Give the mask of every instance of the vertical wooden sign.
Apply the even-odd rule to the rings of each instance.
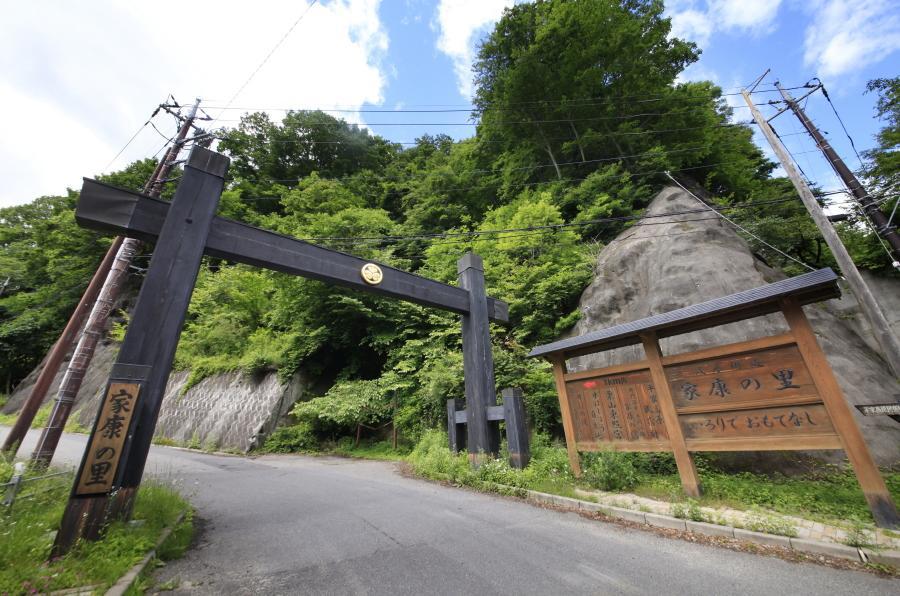
[[[74,493],[77,497],[110,492],[119,471],[119,465],[123,457],[123,452],[131,427],[140,394],[140,385],[136,383],[111,382],[108,387],[80,470]]]

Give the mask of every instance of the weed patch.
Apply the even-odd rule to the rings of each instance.
[[[91,585],[103,587],[111,585],[126,571],[143,558],[154,545],[164,528],[172,523],[190,506],[173,488],[151,481],[145,482],[139,491],[134,510],[134,519],[143,520],[143,524],[112,523],[103,539],[95,542],[81,542],[66,556],[48,561],[51,546],[68,496],[71,480],[67,475],[26,484],[11,509],[0,508],[0,593],[44,593],[67,588]],[[192,528],[191,518],[188,514],[157,553],[162,559],[179,557],[190,543]],[[0,482],[6,482],[12,474],[11,464],[0,461]]]
[[[448,451],[446,435],[438,430],[425,433],[408,458],[413,470],[421,476],[474,487],[478,482],[490,482],[575,498],[575,488],[598,488],[609,491],[629,491],[642,496],[670,502],[672,515],[680,518],[721,524],[726,521],[722,516],[706,514],[701,507],[725,507],[756,512],[750,518],[748,529],[788,536],[796,535],[796,528],[780,516],[790,515],[837,525],[857,523],[870,525],[873,521],[864,497],[852,470],[830,471],[803,477],[769,476],[747,472],[727,473],[718,469],[700,453],[696,458],[704,493],[699,499],[684,499],[678,474],[671,454],[604,452],[582,455],[583,477],[576,480],[571,471],[564,446],[552,443],[546,435],[534,435],[532,439],[532,460],[525,470],[513,469],[502,459],[486,462],[477,471],[470,468],[466,454],[453,454]],[[900,501],[900,473],[886,471],[884,478],[895,501]],[[864,531],[850,540],[865,541]]]

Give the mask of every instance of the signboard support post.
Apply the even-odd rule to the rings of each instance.
[[[573,474],[578,478],[582,475],[579,456],[576,445],[573,416],[572,415],[568,400],[560,399],[560,409],[566,443],[568,457]],[[567,371],[566,363],[564,358],[557,358],[552,361],[553,371],[556,388],[559,395],[566,395],[566,388],[565,375]]]
[[[673,453],[684,491],[688,496],[696,498],[700,496],[701,492],[700,480],[692,457],[687,448],[681,426],[678,420],[678,416],[662,362],[662,356],[657,337],[652,333],[641,335],[641,338],[656,394],[659,401],[659,408],[664,420]]]
[[[900,528],[900,518],[891,497],[848,406],[838,383],[820,347],[813,331],[800,305],[795,300],[787,299],[781,303],[783,313],[786,318],[801,354],[817,388],[834,427],[840,438],[845,452],[853,467],[862,490],[878,526],[888,528]]]

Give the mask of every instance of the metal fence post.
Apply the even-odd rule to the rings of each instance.
[[[16,497],[21,485],[26,469],[26,464],[23,462],[19,462],[14,465],[14,472],[12,477],[8,483],[6,493],[2,504],[8,507],[11,507],[15,501]]]

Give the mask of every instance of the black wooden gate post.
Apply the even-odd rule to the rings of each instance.
[[[466,437],[465,423],[457,421],[457,412],[462,410],[462,400],[454,398],[447,400],[448,440],[450,449],[454,454],[459,452],[466,448]]]
[[[479,464],[482,457],[495,457],[499,452],[500,440],[497,422],[488,422],[488,407],[496,405],[495,383],[483,263],[481,257],[473,253],[466,253],[458,262],[459,286],[469,292],[469,314],[462,314],[462,333],[467,420],[467,444],[470,461],[475,465]]]
[[[128,516],[140,482],[169,374],[211,226],[218,204],[229,162],[226,156],[195,146],[186,162],[183,176],[163,225],[125,337],[112,370],[106,393],[92,431],[54,546],[54,552],[65,553],[79,538],[96,538],[110,516]]]
[[[530,461],[530,451],[528,431],[525,419],[524,395],[520,388],[504,388],[501,392],[502,397],[510,465],[515,468],[524,469]]]

